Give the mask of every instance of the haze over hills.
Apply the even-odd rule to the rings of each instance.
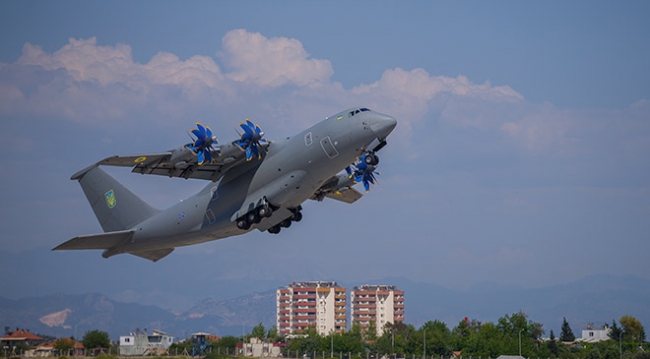
[[[521,310],[528,314],[530,320],[542,323],[547,336],[551,329],[559,334],[562,318],[566,317],[578,337],[587,323],[593,323],[598,327],[624,315],[634,316],[645,325],[650,325],[650,281],[633,276],[594,275],[566,285],[532,289],[486,283],[463,290],[447,288],[431,284],[417,283],[401,278],[386,278],[368,283],[392,284],[405,291],[406,314],[405,322],[418,327],[428,320],[438,319],[446,322],[450,329],[465,317],[485,322],[493,321]],[[266,290],[227,300],[205,298],[182,312],[173,312],[156,306],[116,301],[102,294],[60,294],[15,300],[0,297],[0,325],[28,329],[33,332],[61,337],[75,335],[80,338],[86,330],[97,329],[107,331],[113,339],[138,329],[158,329],[172,334],[177,338],[183,338],[196,331],[205,331],[220,335],[240,335],[244,332],[250,332],[253,326],[261,322],[268,328],[275,324],[275,286]],[[338,283],[349,290],[357,284]]]

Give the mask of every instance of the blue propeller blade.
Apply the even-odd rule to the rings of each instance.
[[[196,138],[193,144],[187,146],[187,148],[193,151],[197,154],[197,160],[199,166],[205,163],[212,163],[212,157],[211,152],[213,149],[213,145],[218,143],[217,139],[212,136],[212,132],[209,127],[203,126],[197,122],[196,127],[191,130],[191,132]]]
[[[198,157],[198,164],[201,165],[202,165],[205,160],[204,152],[203,150],[199,150],[197,153]]]
[[[263,137],[264,134],[261,129],[259,125],[255,125],[248,119],[244,122],[240,123],[240,127],[244,130],[244,132],[236,143],[245,150],[246,154],[246,160],[250,161],[254,156],[261,160],[261,143],[265,143],[266,141]]]
[[[347,172],[350,178],[354,178],[355,182],[359,183],[363,183],[366,192],[369,192],[371,184],[375,185],[376,179],[375,174],[380,174],[374,171],[376,166],[370,166],[366,163],[365,158],[368,155],[364,155],[358,162],[354,163],[346,168],[346,172]]]

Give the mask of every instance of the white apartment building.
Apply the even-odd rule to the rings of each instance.
[[[338,286],[336,282],[329,282],[316,281],[308,282],[293,283],[287,287],[278,289],[276,293],[277,325],[279,333],[283,335],[300,333],[309,327],[315,327],[319,334],[327,335],[333,331],[338,333],[343,331],[347,328],[346,305],[346,288]]]
[[[383,285],[362,285],[364,286],[354,288],[351,293],[351,310],[352,316],[351,320],[352,324],[359,324],[365,331],[371,324],[375,325],[377,336],[383,335],[384,326],[388,323],[404,322],[404,292],[399,290],[395,286]]]

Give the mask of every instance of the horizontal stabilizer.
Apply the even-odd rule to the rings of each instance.
[[[134,231],[129,230],[127,231],[118,231],[99,234],[79,236],[71,239],[52,249],[54,250],[74,250],[97,249],[108,249],[126,242],[132,238]]]
[[[363,195],[355,189],[350,187],[351,188],[343,188],[336,191],[328,192],[325,197],[344,202],[349,204],[353,203],[362,197]]]
[[[167,249],[150,250],[146,251],[130,252],[126,252],[128,253],[151,261],[156,262],[161,259],[168,255],[175,250],[173,249],[175,248],[165,248]]]

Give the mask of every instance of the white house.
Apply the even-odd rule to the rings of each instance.
[[[119,351],[121,356],[140,356],[150,354],[158,355],[166,353],[173,341],[173,337],[163,332],[156,330],[154,330],[152,334],[148,334],[146,332],[140,332],[139,330],[135,333],[131,333],[127,336],[120,336],[120,340]]]
[[[594,329],[593,324],[588,324],[586,329],[582,331],[582,337],[577,340],[584,342],[597,342],[604,341],[609,339],[609,334],[612,330],[606,326],[601,329]]]
[[[245,356],[261,358],[262,357],[277,357],[281,356],[281,347],[276,343],[267,343],[257,338],[251,338],[249,343],[244,344],[241,348],[240,354]],[[238,348],[239,346],[242,344],[238,344]]]

